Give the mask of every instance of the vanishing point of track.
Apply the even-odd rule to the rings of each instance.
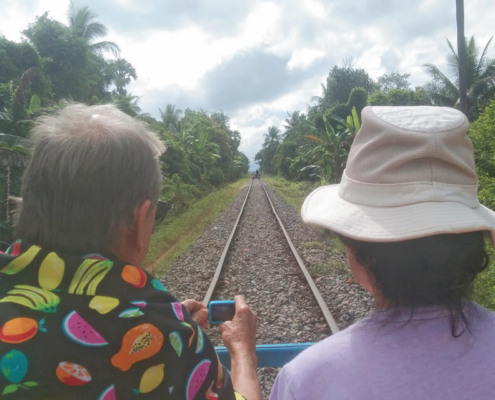
[[[259,180],[273,213],[276,218],[288,244],[297,263],[308,284],[329,328],[333,334],[340,331],[332,315],[309,273],[303,261],[292,242],[286,229],[277,212],[261,178]],[[232,229],[215,270],[215,273],[203,300],[203,304],[208,305],[213,295],[219,279],[233,239],[235,235],[245,207],[249,197],[254,181],[252,178],[245,198],[237,218]]]

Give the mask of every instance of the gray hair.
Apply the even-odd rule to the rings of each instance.
[[[166,149],[156,134],[148,130],[145,124],[125,114],[112,105],[87,106],[83,104],[70,104],[54,115],[48,115],[38,118],[31,134],[34,145],[32,156],[23,177],[21,194],[23,198],[16,229],[18,238],[49,249],[75,254],[109,251],[115,242],[119,228],[124,224],[132,228],[135,207],[147,199],[151,200],[153,206],[157,203],[161,189],[161,175],[159,157]]]

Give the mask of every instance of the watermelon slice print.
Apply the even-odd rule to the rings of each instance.
[[[208,374],[211,363],[210,360],[205,359],[200,362],[194,369],[191,373],[188,380],[186,388],[186,400],[193,400],[199,391],[205,380]]]
[[[111,385],[103,391],[100,395],[97,400],[116,400],[116,396],[115,389],[114,385]]]
[[[75,342],[83,346],[90,347],[98,347],[108,345],[108,343],[99,332],[98,332],[79,315],[76,310],[66,316],[62,324],[62,329],[66,336]]]
[[[171,302],[174,313],[176,316],[180,321],[184,321],[184,316],[182,308],[182,304],[178,302],[173,302],[175,303],[172,303]]]
[[[142,308],[146,307],[147,303],[146,301],[142,300],[138,300],[136,301],[131,301],[130,303],[141,308]]]

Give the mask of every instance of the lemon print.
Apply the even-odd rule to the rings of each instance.
[[[89,307],[97,311],[101,314],[107,314],[119,305],[119,299],[111,297],[103,296],[96,296],[95,295],[89,304]]]
[[[62,280],[64,275],[65,265],[64,261],[55,253],[51,251],[45,258],[41,264],[39,270],[38,281],[39,279],[39,285],[44,289],[49,290],[53,290],[57,288],[60,284]]]
[[[160,364],[149,368],[143,373],[139,387],[139,393],[148,393],[154,390],[160,385],[164,378],[164,370],[165,364]]]

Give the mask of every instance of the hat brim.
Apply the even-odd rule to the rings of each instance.
[[[424,237],[439,234],[452,234],[477,231],[489,231],[492,241],[495,246],[495,213],[481,204],[475,209],[460,203],[452,202],[423,202],[397,207],[372,207],[351,203],[341,198],[338,193],[339,185],[330,185],[318,188],[307,197],[302,207],[301,214],[304,222],[322,227],[353,239],[374,242],[394,242]]]

